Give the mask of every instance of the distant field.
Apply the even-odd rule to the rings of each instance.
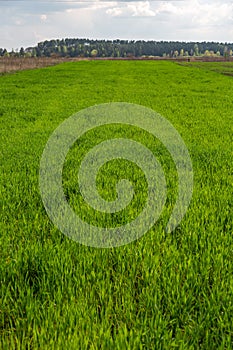
[[[29,58],[23,57],[0,57],[0,73],[3,74],[11,72],[19,71],[24,70],[40,68],[44,67],[51,66],[64,62],[78,60],[76,59],[68,58],[56,57],[58,58],[52,57],[27,57]]]
[[[133,57],[129,58],[103,57],[90,58],[90,57],[85,58],[79,57],[33,57],[0,57],[0,74],[5,74],[11,72],[19,71],[23,70],[34,69],[51,66],[65,62],[90,61],[94,60],[101,61],[111,60],[115,61],[138,60],[155,60],[157,61],[162,60],[166,61],[167,60],[174,61],[184,64],[189,61],[197,65],[202,64],[205,62],[213,63],[213,67],[217,62],[217,66],[221,61],[224,66],[232,67],[233,61],[233,56],[227,58],[227,63],[225,58],[221,56],[219,57],[211,57],[199,56],[170,58],[168,57],[146,56],[148,57]]]
[[[7,74],[0,77],[1,168],[0,185],[1,200],[0,243],[0,349],[97,349],[194,349],[233,349],[233,218],[232,214],[233,172],[232,136],[233,130],[233,78],[218,72],[233,72],[232,63],[192,63],[181,66],[174,62],[138,61],[84,61],[60,64],[56,66]],[[169,120],[178,131],[186,144],[193,162],[194,178],[194,191],[192,201],[184,219],[174,232],[166,233],[164,229],[176,198],[177,190],[176,170],[171,158],[162,145],[144,131],[128,127],[124,130],[124,136],[141,142],[153,152],[162,164],[168,182],[168,199],[161,217],[154,227],[140,239],[123,247],[108,249],[97,249],[84,246],[67,238],[55,228],[45,212],[38,188],[38,178],[40,159],[47,140],[54,129],[64,120],[78,111],[90,106],[109,102],[129,102],[151,108]],[[131,206],[117,217],[102,216],[86,206],[80,195],[76,177],[81,158],[89,149],[102,140],[122,135],[122,128],[114,126],[90,131],[83,137],[81,146],[76,144],[68,154],[64,170],[64,192],[77,214],[93,224],[106,225],[131,221],[140,211],[146,199],[146,182],[141,170],[126,161],[115,161],[103,167],[97,185],[104,199],[113,200],[115,195],[113,185],[117,178],[127,177],[135,184],[136,196]]]
[[[185,63],[184,61],[183,65],[188,65],[194,67],[201,68],[206,70],[210,70],[215,72],[225,74],[223,75],[233,76],[233,62],[197,62]]]

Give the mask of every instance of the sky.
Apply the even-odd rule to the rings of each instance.
[[[0,0],[0,47],[10,50],[24,47],[35,46],[38,42],[51,39],[74,38],[105,39],[153,40],[184,41],[206,41],[233,42],[233,0],[198,0],[142,1],[125,0],[121,1],[106,1],[84,0],[80,1],[56,0],[24,0]]]

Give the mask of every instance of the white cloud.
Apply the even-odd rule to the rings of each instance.
[[[85,2],[85,1],[79,4],[81,5],[78,6],[69,8],[64,11],[67,13],[72,13],[76,12],[80,9],[93,10],[105,9],[110,7],[117,6],[118,3],[114,1],[93,1],[93,0],[90,2]]]
[[[42,14],[40,17],[40,18],[42,21],[46,21],[47,19],[47,15],[46,14]]]
[[[176,15],[184,15],[185,9],[184,11],[185,7],[183,5],[179,6],[175,5],[170,2],[163,2],[165,3],[160,4],[157,9],[157,13],[159,14],[160,13]]]
[[[233,5],[232,0],[200,0],[168,1],[94,1],[77,3],[70,1],[56,2],[52,0],[48,2],[35,1],[21,2],[0,2],[0,47],[12,48],[35,45],[39,41],[46,39],[68,37],[75,37],[117,39],[173,40],[196,41],[233,41]]]
[[[151,10],[150,3],[149,1],[139,1],[135,2],[131,2],[125,5],[125,4],[120,7],[115,7],[107,10],[105,13],[114,17],[121,16],[144,17],[148,17],[155,16],[155,12]]]
[[[180,6],[176,3],[165,2],[159,5],[157,9],[157,14],[164,15],[168,17],[179,20],[182,25],[187,19],[197,25],[203,26],[223,23],[223,26],[225,22],[232,21],[233,15],[233,3],[230,1],[219,1],[208,3],[208,1],[192,0],[194,1],[187,1],[183,2]]]
[[[200,5],[199,9],[193,18],[200,25],[206,26],[207,25],[222,24],[220,23],[224,24],[224,21],[228,22],[233,20],[233,4],[231,3],[218,3],[214,4],[206,4]],[[233,21],[232,24],[233,26]]]
[[[23,24],[22,20],[16,20],[15,23],[18,27],[19,26]]]
[[[122,16],[123,12],[123,9],[118,7],[114,7],[116,8],[108,9],[106,10],[106,14],[113,16],[113,17]]]
[[[197,0],[192,1],[168,2],[157,2],[152,4],[148,1],[144,1],[125,3],[118,2],[118,6],[106,10],[106,14],[115,17],[133,17],[156,16],[158,21],[166,22],[168,23],[173,22],[174,29],[183,25],[184,30],[187,25],[189,26],[193,24],[198,25],[203,27],[216,25],[217,26],[221,24],[223,25],[230,22],[233,26],[233,2],[220,2],[218,1],[210,3]]]
[[[132,16],[140,17],[141,16],[155,16],[155,12],[151,10],[149,1],[140,1],[142,2],[137,2],[128,4],[128,9],[132,11]]]

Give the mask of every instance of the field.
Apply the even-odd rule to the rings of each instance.
[[[64,63],[56,66],[7,74],[0,77],[1,166],[0,278],[0,349],[97,349],[233,349],[233,243],[232,204],[233,182],[232,173],[233,77],[222,74],[223,70],[218,64],[202,63],[182,65],[166,61],[83,61]],[[64,169],[63,185],[66,196],[76,212],[84,219],[93,224],[112,227],[134,219],[146,201],[145,191],[147,186],[142,170],[126,161],[117,160],[103,166],[97,185],[102,196],[109,201],[116,197],[115,186],[117,179],[127,176],[135,185],[135,198],[132,204],[116,216],[97,214],[83,202],[78,187],[76,176],[81,159],[88,150],[100,141],[114,137],[128,137],[142,143],[158,157],[164,169],[168,185],[168,196],[165,209],[155,226],[141,238],[127,245],[109,249],[99,249],[82,245],[69,239],[58,230],[49,219],[42,203],[38,182],[40,159],[49,136],[59,124],[74,113],[90,106],[110,102],[127,102],[142,105],[153,109],[171,122],[181,135],[189,151],[192,160],[194,175],[194,184],[192,201],[182,222],[172,233],[166,233],[165,226],[177,196],[176,173],[171,157],[159,142],[146,132],[136,128],[113,126],[90,131],[69,152]]]
[[[177,62],[184,64],[189,61],[193,64],[199,66],[203,65],[204,68],[206,66],[205,62],[209,62],[209,66],[219,69],[219,67],[226,67],[230,68],[230,73],[232,73],[232,67],[233,57],[231,56],[227,58],[227,62],[224,57],[208,57],[204,56],[194,57],[196,56],[188,57],[167,58],[156,56],[149,56],[147,57],[131,57],[127,58],[105,57],[106,58],[100,57],[93,58],[89,57],[88,58],[82,57],[0,57],[0,74],[5,74],[11,72],[19,71],[23,70],[34,69],[51,66],[66,62],[89,61],[95,60],[96,61],[102,61],[111,60],[116,61],[137,60],[141,60],[145,61],[150,60],[160,61],[161,60],[165,61],[167,60]],[[228,70],[225,71],[228,72]]]
[[[192,66],[198,68],[204,69],[206,70],[210,70],[215,72],[225,74],[223,75],[233,76],[233,62],[211,62],[211,61],[207,63],[208,62],[197,62],[194,61],[190,63],[183,62],[180,64],[187,66]]]
[[[0,57],[0,73],[2,74],[23,70],[34,69],[43,67],[52,66],[63,62],[70,61],[74,61],[77,59],[57,57],[49,57],[51,58],[45,57]]]

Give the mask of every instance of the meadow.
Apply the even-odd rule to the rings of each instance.
[[[182,62],[179,64],[186,66],[190,66],[203,69],[212,71],[223,74],[229,76],[233,76],[233,62],[231,61],[214,62],[208,61],[210,62],[197,62],[194,61],[190,63]]]
[[[0,349],[82,349],[162,349],[233,349],[233,223],[232,208],[233,176],[232,172],[233,78],[222,74],[222,69],[211,69],[208,63],[201,63],[201,69],[193,64],[180,65],[175,62],[161,61],[82,61],[65,63],[55,66],[0,76],[1,173],[0,178],[1,208],[0,233]],[[80,195],[76,175],[83,155],[98,142],[113,137],[127,137],[142,143],[154,153],[161,163],[165,172],[168,186],[168,196],[165,209],[155,226],[141,238],[127,245],[109,249],[99,249],[83,245],[71,240],[60,232],[49,219],[42,203],[38,182],[40,159],[49,136],[61,122],[76,112],[88,107],[109,102],[127,102],[141,105],[151,108],[169,120],[181,135],[189,151],[193,163],[194,179],[193,197],[188,210],[180,225],[171,234],[165,231],[166,223],[176,199],[177,189],[176,169],[168,152],[157,140],[140,129],[120,126],[102,127],[87,133],[70,150],[64,168],[64,193],[78,215],[92,224],[111,227],[131,220],[137,216],[146,201],[146,182],[142,171],[128,161],[118,160],[106,164],[99,175],[97,185],[100,193],[106,200],[115,200],[115,182],[125,176],[135,184],[135,197],[131,205],[117,215],[102,215],[86,205]]]

